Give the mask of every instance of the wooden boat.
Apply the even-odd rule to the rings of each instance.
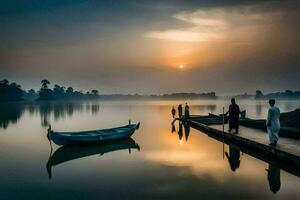
[[[102,156],[106,153],[108,153],[116,151],[128,149],[129,153],[131,153],[131,149],[137,149],[139,152],[140,148],[139,146],[132,138],[128,138],[126,139],[113,141],[111,142],[107,142],[102,144],[82,145],[66,145],[59,148],[52,155],[51,154],[46,166],[49,177],[50,179],[52,175],[52,167],[68,161],[74,160],[85,157],[98,154]]]
[[[114,128],[98,130],[81,131],[75,132],[56,132],[52,130],[51,131],[51,126],[49,126],[47,137],[51,143],[51,139],[55,144],[59,145],[76,144],[102,143],[104,142],[123,139],[131,137],[132,134],[139,128],[140,124],[141,123],[136,123],[138,124],[127,124],[129,125]]]
[[[190,118],[191,120],[198,121],[204,124],[209,125],[215,125],[222,124],[223,122],[223,120],[222,115],[217,115],[210,113],[207,115],[192,115]],[[228,117],[225,117],[224,119],[224,123],[227,123],[228,121]]]

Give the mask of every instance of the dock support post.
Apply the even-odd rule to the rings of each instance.
[[[224,157],[225,151],[224,138],[224,108],[223,106],[222,120],[222,133],[223,139],[222,137],[223,141],[223,161],[224,159],[225,155]]]

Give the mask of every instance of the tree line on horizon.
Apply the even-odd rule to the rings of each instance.
[[[133,99],[199,99],[215,99],[219,98],[215,92],[199,93],[189,93],[185,92],[157,95],[153,94],[151,95],[129,94],[105,94],[99,95],[99,91],[94,89],[90,91],[85,92],[79,91],[74,90],[73,87],[69,87],[61,86],[55,83],[52,89],[50,87],[51,84],[49,80],[45,79],[42,80],[40,89],[37,91],[31,89],[27,91],[23,90],[19,84],[13,82],[11,83],[5,79],[0,82],[0,102],[4,102],[28,100],[47,101],[64,100],[68,100],[101,99],[105,100],[122,99],[128,100]],[[236,98],[263,99],[268,99],[272,98],[277,99],[300,99],[300,91],[295,91],[287,90],[283,92],[280,92],[264,94],[261,90],[257,90],[255,94],[244,94],[232,96]]]
[[[41,81],[42,86],[38,92],[39,96],[37,100],[55,100],[74,99],[78,99],[93,98],[97,98],[99,95],[99,91],[94,89],[85,93],[84,93],[81,91],[76,91],[72,88],[74,87],[69,87],[61,86],[57,84],[54,85],[53,89],[50,89],[49,87],[50,83],[51,82],[46,79],[45,79]]]
[[[54,85],[53,89],[50,88],[50,81],[44,78],[41,82],[41,88],[36,92],[33,88],[27,91],[23,90],[19,84],[14,83],[10,83],[5,79],[0,82],[0,101],[3,102],[17,101],[26,100],[35,100],[39,101],[56,100],[65,100],[88,99],[94,99],[99,97],[99,91],[94,89],[85,93],[81,91],[77,91],[72,88],[74,87],[69,87],[61,86],[57,84]]]
[[[255,99],[300,99],[300,91],[285,90],[284,92],[279,92],[264,94],[263,93],[261,90],[256,90],[255,97]]]

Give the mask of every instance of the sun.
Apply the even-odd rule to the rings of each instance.
[[[182,69],[184,68],[184,65],[181,64],[180,66],[179,64],[179,68]]]

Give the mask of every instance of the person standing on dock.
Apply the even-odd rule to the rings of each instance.
[[[176,109],[175,111],[174,105],[171,111],[173,118],[174,120],[176,113]]]
[[[268,111],[268,115],[266,123],[267,129],[268,134],[271,147],[272,146],[276,146],[277,142],[279,138],[280,124],[280,110],[275,105],[275,101],[274,99],[270,99],[269,102],[270,107]]]
[[[178,115],[180,119],[182,116],[182,104],[179,104],[178,109]]]
[[[229,131],[230,133],[232,129],[235,129],[236,130],[236,134],[238,134],[239,124],[239,116],[241,112],[240,113],[240,109],[239,107],[236,103],[234,98],[232,98],[231,101],[231,105],[229,106],[229,110],[225,113],[225,117],[229,112]]]
[[[185,104],[185,118],[186,120],[190,118],[190,115],[189,106],[187,102]]]

